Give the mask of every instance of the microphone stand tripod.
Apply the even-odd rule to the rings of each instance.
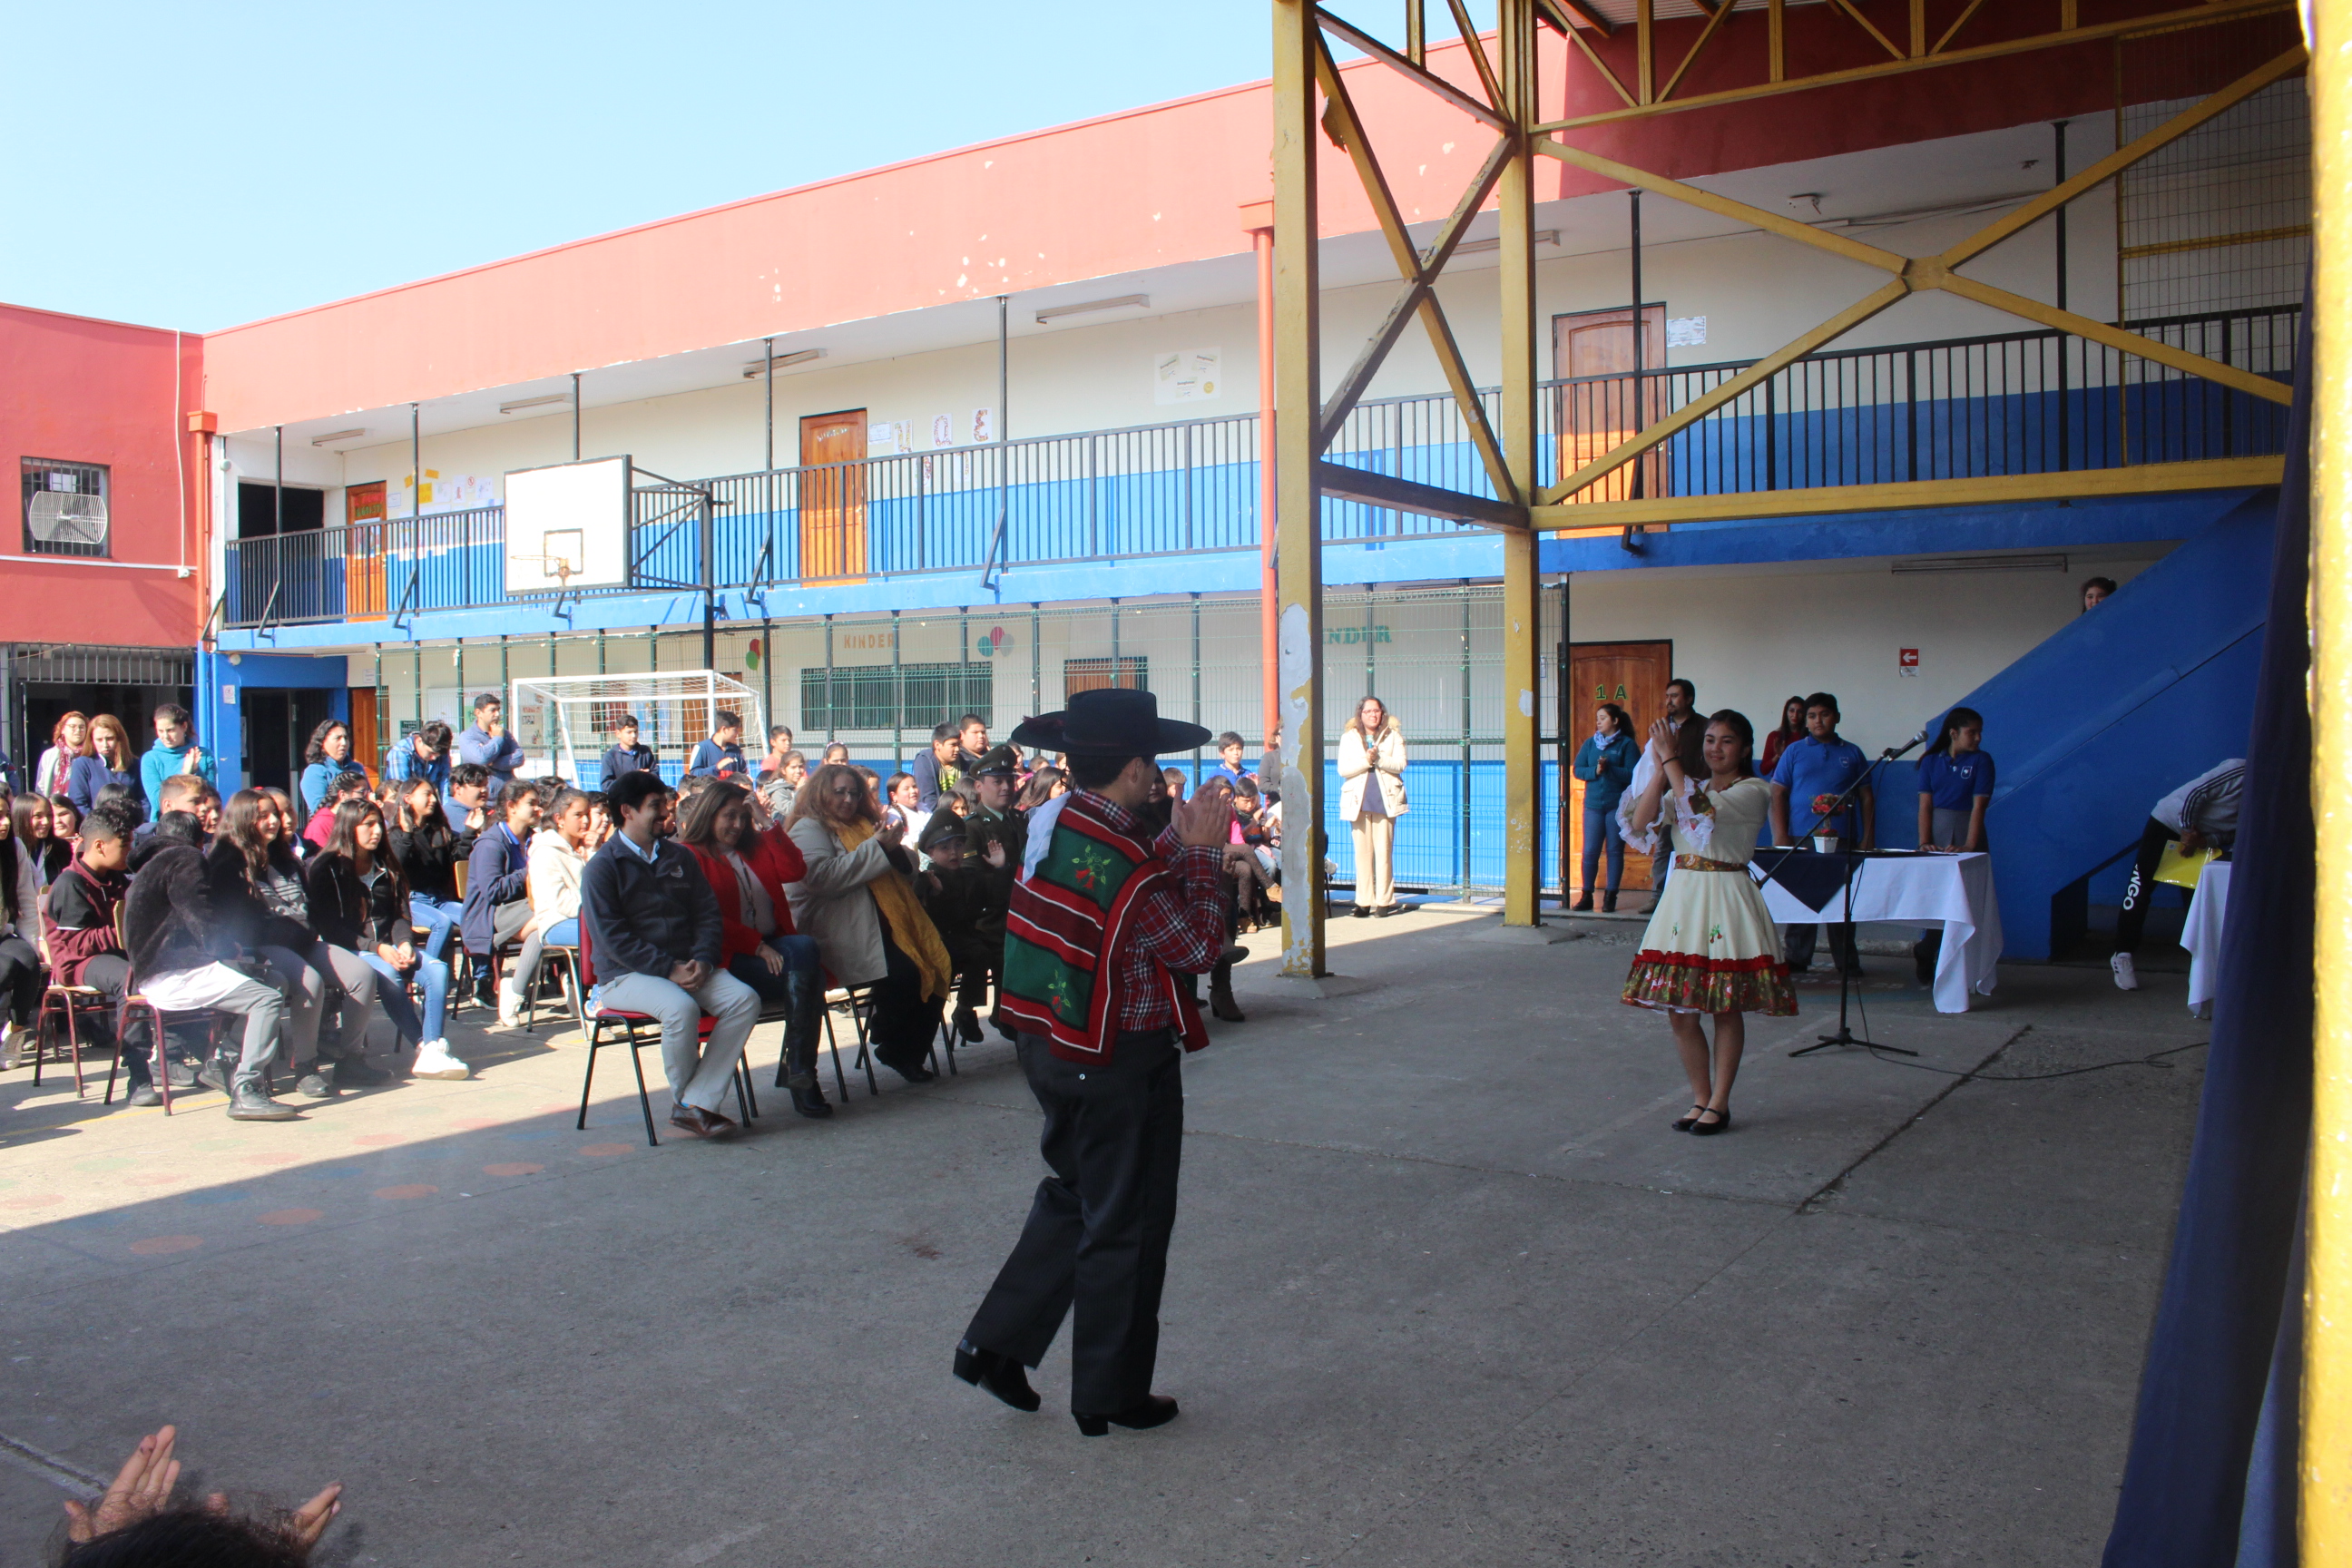
[[[1793,1058],[1831,1047],[1852,1047],[1868,1048],[1916,1057],[1917,1051],[1871,1041],[1853,1035],[1849,1025],[1848,1009],[1853,971],[1858,964],[1852,896],[1854,869],[1860,854],[1859,850],[1843,851],[1844,877],[1841,910],[1849,931],[1846,954],[1836,954],[1832,942],[1832,958],[1840,971],[1840,1008],[1836,1034],[1818,1037],[1816,1043],[1789,1052]],[[1842,819],[1853,796],[1873,779],[1880,764],[1900,753],[1891,748],[1867,765],[1863,775],[1838,798],[1831,812],[1818,816],[1817,822]]]

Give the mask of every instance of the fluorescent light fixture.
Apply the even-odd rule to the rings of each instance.
[[[505,403],[499,405],[499,413],[505,415],[537,407],[562,405],[569,405],[572,401],[572,395],[568,392],[549,395]]]
[[[818,360],[827,356],[824,348],[811,348],[774,356],[771,363],[775,370],[781,370]],[[754,362],[743,367],[742,375],[745,379],[760,378],[768,366],[761,362]]]
[[[313,439],[311,444],[316,447],[363,437],[368,433],[364,428],[355,428],[323,435]]]
[[[1149,308],[1150,297],[1144,294],[1134,294],[1111,299],[1048,308],[1035,312],[1034,319],[1037,324],[1044,324],[1059,318],[1130,307]]]
[[[1458,256],[1498,251],[1501,242],[1499,237],[1482,239],[1463,241],[1456,246],[1453,254]],[[1556,245],[1559,242],[1557,229],[1536,232],[1532,237],[1532,243],[1537,246]]]
[[[1979,572],[2043,571],[2066,572],[2069,563],[2066,554],[1987,554],[1895,559],[1891,564],[1891,571],[1897,574]]]

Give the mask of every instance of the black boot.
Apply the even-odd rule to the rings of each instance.
[[[796,1112],[816,1120],[832,1116],[833,1109],[822,1094],[815,1070],[818,1035],[822,1026],[823,988],[814,975],[795,971],[787,975],[787,1013],[784,1045],[776,1083],[789,1090]]]
[[[1221,963],[1211,971],[1210,1004],[1213,1015],[1222,1021],[1235,1023],[1245,1021],[1245,1015],[1240,1010],[1231,989],[1231,964]]]

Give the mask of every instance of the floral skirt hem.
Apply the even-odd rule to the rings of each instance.
[[[1794,1016],[1798,1011],[1796,994],[1788,967],[1774,954],[1742,960],[1717,960],[1697,954],[1646,949],[1638,953],[1626,980],[1621,998],[1626,1005],[1649,1008],[1711,1014],[1758,1012],[1769,1016]]]

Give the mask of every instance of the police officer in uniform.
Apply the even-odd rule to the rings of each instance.
[[[1010,744],[991,748],[972,766],[957,787],[971,790],[973,804],[966,824],[965,864],[986,875],[989,893],[975,930],[988,950],[1001,954],[1009,898],[1026,848],[1026,815],[1012,805],[1019,773],[1018,752]],[[956,1001],[955,1024],[963,1039],[975,1042],[982,1038],[976,1010],[1002,961],[985,973],[966,973]],[[991,1018],[1005,1039],[1013,1039],[1015,1031],[999,1016]]]

